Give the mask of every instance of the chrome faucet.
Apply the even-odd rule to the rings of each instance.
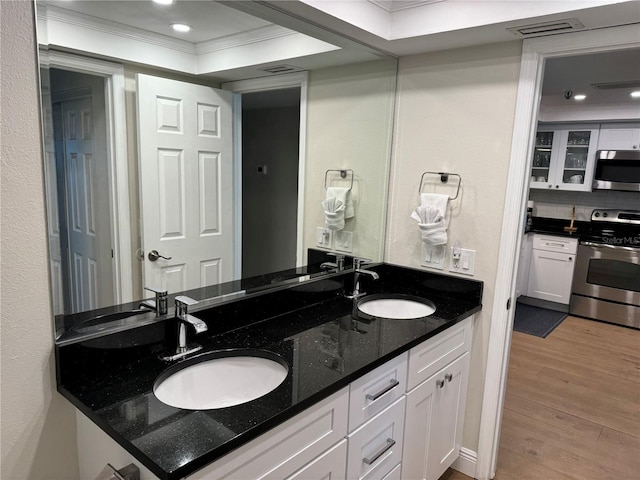
[[[168,310],[168,303],[167,299],[168,295],[168,291],[164,289],[148,287],[144,289],[155,293],[155,300],[145,300],[140,303],[140,307],[147,308],[156,312],[156,317],[167,314]]]
[[[365,292],[361,289],[360,280],[361,275],[366,275],[370,276],[374,280],[379,279],[379,275],[375,272],[370,270],[363,269],[362,266],[367,263],[371,261],[370,259],[360,258],[354,258],[354,289],[352,295],[348,295],[347,298],[351,298],[356,299],[365,294]]]
[[[183,296],[177,296],[175,299],[175,315],[178,322],[178,344],[173,354],[161,357],[163,360],[170,361],[178,359],[202,349],[202,346],[197,344],[187,344],[187,326],[189,325],[195,329],[196,334],[202,333],[208,330],[207,324],[203,321],[188,313],[188,309],[189,305],[194,305],[199,302],[189,297]]]
[[[334,256],[337,260],[334,262],[325,262],[320,265],[321,270],[325,270],[336,269],[337,272],[340,272],[344,270],[345,256],[346,255],[329,252],[327,255]]]

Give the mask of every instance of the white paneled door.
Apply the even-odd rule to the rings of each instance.
[[[68,237],[68,245],[67,260],[69,265],[71,312],[77,312],[90,310],[114,303],[113,271],[109,205],[108,175],[108,164],[102,141],[97,139],[94,123],[93,103],[91,97],[75,99],[59,102],[60,120],[58,137],[62,143],[60,151],[63,156],[64,169],[66,216],[66,230]]]
[[[211,88],[142,74],[138,74],[137,79],[142,235],[142,249],[144,253],[144,286],[165,288],[171,293],[233,280],[233,222],[232,93]],[[149,253],[155,250],[161,257],[154,261],[149,258]]]

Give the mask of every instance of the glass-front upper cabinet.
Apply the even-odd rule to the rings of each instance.
[[[565,125],[552,127],[540,127],[537,133],[533,156],[530,188],[583,191],[591,191],[596,149],[598,143],[599,125]]]

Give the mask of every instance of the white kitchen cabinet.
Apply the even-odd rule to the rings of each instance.
[[[347,446],[347,439],[340,442],[328,451],[292,475],[286,478],[286,480],[300,480],[319,479],[342,480],[346,480],[346,468]]]
[[[517,299],[519,296],[527,294],[532,250],[533,236],[532,234],[525,234],[521,246],[519,257],[518,270],[516,280],[516,287],[515,298]]]
[[[541,189],[584,191],[591,191],[595,158],[599,135],[599,125],[573,125],[571,126],[545,127],[538,128],[533,154],[530,188]]]
[[[600,131],[597,150],[636,150],[640,149],[640,124],[602,124]]]
[[[527,293],[529,297],[568,305],[570,301],[571,290],[578,240],[575,238],[571,238],[548,235],[534,234]]]
[[[469,352],[472,330],[472,320],[468,319],[436,337],[411,350],[409,356],[409,388],[413,387],[411,379],[427,378],[408,392],[406,409],[404,445],[402,464],[402,478],[408,479],[437,480],[458,457],[461,445],[469,365]]]

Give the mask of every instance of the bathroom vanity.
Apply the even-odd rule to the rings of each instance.
[[[353,289],[353,270],[283,286],[211,306],[195,306],[190,313],[205,322],[209,330],[197,335],[189,331],[189,340],[204,348],[180,361],[166,362],[159,358],[176,343],[177,320],[170,314],[137,327],[79,337],[61,337],[56,347],[58,390],[79,409],[78,425],[81,477],[93,479],[106,463],[134,462],[142,469],[142,478],[178,479],[267,478],[359,478],[373,479],[438,478],[457,458],[460,447],[474,313],[481,311],[482,282],[386,264],[368,266],[379,278],[363,277],[361,287],[366,293],[358,300],[346,298]],[[220,354],[276,357],[288,368],[286,377],[275,389],[254,400],[223,408],[198,410],[176,408],[161,402],[153,392],[165,370]],[[409,319],[375,317],[358,311],[358,301],[375,295],[385,298],[430,300],[437,310],[430,316]]]

